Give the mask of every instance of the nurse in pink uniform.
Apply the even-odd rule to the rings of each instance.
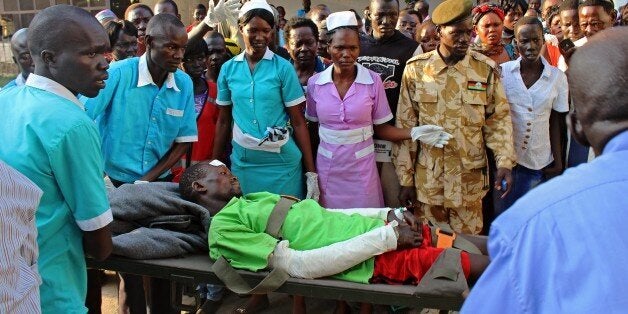
[[[320,143],[318,147],[316,164],[321,192],[320,204],[329,208],[384,207],[384,201],[375,160],[373,138],[374,132],[380,137],[393,133],[391,140],[410,139],[410,130],[398,129],[385,123],[393,118],[385,93],[380,76],[355,62],[359,54],[359,39],[356,26],[357,22],[352,12],[338,12],[329,16],[327,22],[330,35],[329,50],[334,64],[322,72],[315,75],[309,79],[307,87],[306,118],[319,124]]]

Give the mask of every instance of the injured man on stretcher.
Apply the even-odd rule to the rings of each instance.
[[[329,277],[361,283],[417,284],[445,249],[435,247],[436,240],[430,227],[419,222],[412,213],[403,209],[379,208],[349,209],[336,210],[323,208],[317,202],[308,199],[292,203],[279,226],[279,237],[274,237],[267,233],[267,225],[275,207],[282,197],[276,194],[264,192],[242,195],[238,180],[225,165],[217,161],[197,163],[186,170],[181,179],[179,188],[182,197],[208,209],[213,216],[208,234],[211,260],[223,257],[235,268],[252,271],[280,268],[295,278],[312,278]],[[453,254],[467,281],[474,282],[488,265],[485,239],[469,236],[455,235],[469,240],[478,247],[477,254],[456,250],[446,250]]]

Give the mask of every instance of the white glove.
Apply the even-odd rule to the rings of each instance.
[[[320,191],[318,183],[318,174],[313,172],[307,172],[305,173],[306,179],[306,187],[307,189],[306,198],[311,199],[312,199],[318,202],[319,200],[320,195]]]
[[[312,279],[334,275],[346,270],[374,256],[396,249],[397,245],[397,236],[393,228],[399,224],[395,221],[385,226],[377,228],[368,232],[350,239],[313,250],[299,251],[289,248],[289,242],[285,240],[278,243],[273,253],[269,259],[269,267],[282,269],[288,273],[291,277]]]
[[[435,125],[423,125],[421,126],[411,128],[411,136],[413,141],[418,140],[430,146],[441,148],[448,143],[448,140],[453,136],[445,131],[442,127]]]
[[[240,5],[240,0],[220,0],[217,5],[214,6],[214,0],[209,0],[208,5],[207,14],[203,21],[205,23],[210,27],[214,28],[218,23],[228,21],[228,22],[237,25],[237,17]]]

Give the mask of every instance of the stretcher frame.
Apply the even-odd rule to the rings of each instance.
[[[393,305],[417,308],[429,308],[447,310],[460,310],[464,299],[460,297],[453,297],[430,295],[414,295],[416,287],[411,285],[362,284],[332,279],[319,279],[311,280],[307,279],[289,278],[276,292],[322,299],[343,300],[353,302],[365,302],[375,304]],[[173,299],[179,298],[176,304],[180,303],[180,290],[181,285],[194,285],[204,283],[224,285],[211,270],[212,263],[207,254],[198,254],[174,258],[143,260],[137,260],[116,256],[112,256],[103,261],[97,261],[87,257],[87,266],[91,268],[102,269],[171,280],[177,284],[172,294]],[[243,279],[253,286],[260,282],[268,273],[264,272],[252,272],[238,270]]]

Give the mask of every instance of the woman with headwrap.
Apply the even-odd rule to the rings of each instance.
[[[504,27],[505,12],[497,5],[489,3],[485,3],[474,8],[472,12],[472,20],[477,37],[480,40],[476,43],[472,44],[471,49],[485,55],[493,60],[498,64],[515,59],[516,56],[513,44],[505,45],[502,39]]]

